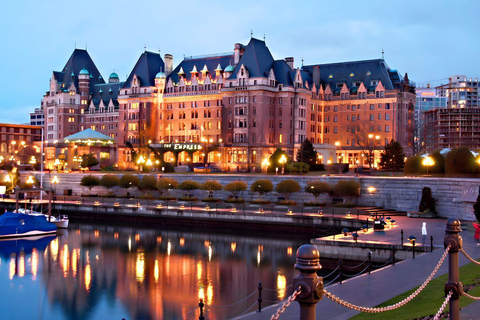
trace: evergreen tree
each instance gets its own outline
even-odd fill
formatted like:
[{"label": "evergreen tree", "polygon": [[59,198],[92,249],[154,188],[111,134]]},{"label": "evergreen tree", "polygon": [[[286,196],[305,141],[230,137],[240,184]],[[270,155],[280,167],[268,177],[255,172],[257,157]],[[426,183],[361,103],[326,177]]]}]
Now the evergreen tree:
[{"label": "evergreen tree", "polygon": [[93,154],[83,154],[82,157],[81,167],[84,168],[90,168],[99,164],[99,162]]},{"label": "evergreen tree", "polygon": [[385,145],[385,151],[381,155],[381,159],[379,164],[382,169],[385,170],[394,172],[398,171],[402,171],[405,164],[405,159],[404,161],[405,156],[403,148],[399,142],[392,139],[389,144]]},{"label": "evergreen tree", "polygon": [[281,169],[283,164],[280,163],[280,160],[284,154],[286,161],[285,165],[290,162],[290,158],[288,156],[285,151],[284,152],[281,148],[277,148],[273,154],[271,155],[269,159],[270,165],[268,168],[268,172],[275,172],[275,168],[277,167],[280,169]]},{"label": "evergreen tree", "polygon": [[317,157],[317,153],[314,149],[312,144],[309,139],[305,139],[302,143],[301,147],[297,152],[296,158],[297,162],[302,162],[306,163],[311,166],[315,165],[316,163]]}]

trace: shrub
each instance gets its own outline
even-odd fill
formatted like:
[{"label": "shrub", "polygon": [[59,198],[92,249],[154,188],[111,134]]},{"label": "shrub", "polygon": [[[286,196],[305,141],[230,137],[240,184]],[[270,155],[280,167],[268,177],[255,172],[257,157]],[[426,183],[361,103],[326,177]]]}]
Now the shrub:
[{"label": "shrub", "polygon": [[335,185],[333,189],[333,193],[338,196],[344,197],[356,197],[360,196],[360,184],[357,182],[353,180],[339,180]]},{"label": "shrub", "polygon": [[246,182],[238,180],[230,183],[225,186],[225,190],[231,192],[234,198],[236,198],[238,193],[246,190],[248,186]]},{"label": "shrub", "polygon": [[287,172],[294,173],[308,173],[309,169],[309,165],[307,163],[299,162],[290,162],[292,163],[287,163],[285,169]]},{"label": "shrub", "polygon": [[315,203],[317,202],[317,198],[322,194],[327,194],[331,193],[332,189],[330,185],[328,183],[322,182],[309,182],[305,188],[305,192],[313,194],[315,198]]},{"label": "shrub", "polygon": [[442,154],[441,155],[439,150],[438,150],[431,152],[430,157],[433,159],[434,163],[435,164],[429,167],[429,172],[433,173],[437,173],[441,174],[445,173],[445,158]]},{"label": "shrub", "polygon": [[270,180],[260,179],[261,180],[256,180],[251,186],[250,190],[253,192],[257,192],[260,194],[260,198],[261,197],[265,194],[270,192],[273,191],[273,184]]},{"label": "shrub", "polygon": [[207,180],[202,184],[200,188],[209,192],[209,198],[213,198],[214,191],[219,191],[223,189],[223,186],[218,181],[214,180]]},{"label": "shrub", "polygon": [[422,164],[422,158],[419,156],[411,156],[413,157],[408,157],[405,163],[404,170],[404,174],[415,174],[420,173],[423,171]]},{"label": "shrub", "polygon": [[178,189],[185,191],[186,191],[186,195],[188,199],[189,198],[191,197],[191,191],[195,190],[200,189],[200,184],[195,181],[191,180],[186,180],[184,181],[178,185]]},{"label": "shrub", "polygon": [[467,147],[459,147],[454,149],[447,153],[445,161],[445,172],[448,174],[469,174],[474,172],[475,166],[475,158]]},{"label": "shrub", "polygon": [[82,160],[80,166],[83,168],[90,168],[99,164],[99,162],[96,158],[94,154],[86,154],[82,155]]},{"label": "shrub", "polygon": [[435,204],[435,200],[432,196],[431,188],[425,186],[422,190],[422,195],[419,207],[419,211],[422,212],[428,211],[435,214],[436,213]]},{"label": "shrub", "polygon": [[139,189],[144,190],[154,190],[156,189],[157,181],[155,176],[145,175],[144,175],[139,183]]},{"label": "shrub", "polygon": [[82,186],[88,187],[89,189],[89,193],[91,193],[91,189],[94,187],[99,185],[100,184],[100,180],[98,177],[91,175],[87,175],[82,178],[80,184]]},{"label": "shrub", "polygon": [[124,174],[120,179],[119,184],[121,187],[127,189],[131,187],[136,187],[138,186],[140,181],[139,181],[138,177],[132,174]]},{"label": "shrub", "polygon": [[285,198],[287,201],[291,194],[300,191],[301,189],[300,185],[295,180],[287,179],[277,184],[276,189],[277,192],[282,194]]},{"label": "shrub", "polygon": [[160,178],[157,183],[157,189],[161,191],[163,193],[161,194],[167,195],[169,189],[175,189],[178,187],[178,183],[175,179],[171,178]]},{"label": "shrub", "polygon": [[110,189],[114,187],[119,185],[120,181],[120,179],[117,175],[111,174],[106,174],[108,175],[103,175],[101,179],[100,180],[100,186],[107,188],[105,189]]},{"label": "shrub", "polygon": [[476,201],[476,202],[473,206],[475,216],[477,221],[480,221],[480,195],[478,195]]}]

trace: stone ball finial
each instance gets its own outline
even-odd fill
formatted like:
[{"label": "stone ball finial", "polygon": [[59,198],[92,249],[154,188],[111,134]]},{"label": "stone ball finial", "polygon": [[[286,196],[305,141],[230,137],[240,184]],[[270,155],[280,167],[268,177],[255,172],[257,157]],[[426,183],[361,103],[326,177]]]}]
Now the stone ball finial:
[{"label": "stone ball finial", "polygon": [[298,270],[302,272],[314,272],[321,269],[320,260],[320,254],[318,250],[312,245],[308,244],[304,244],[297,250],[296,257],[296,263],[294,267]]}]

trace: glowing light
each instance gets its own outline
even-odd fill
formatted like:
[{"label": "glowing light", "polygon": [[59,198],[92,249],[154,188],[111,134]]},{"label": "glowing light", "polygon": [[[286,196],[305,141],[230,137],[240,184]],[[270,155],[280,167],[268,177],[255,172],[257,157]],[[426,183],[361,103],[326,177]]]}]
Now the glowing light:
[{"label": "glowing light", "polygon": [[78,262],[77,249],[73,249],[71,255],[72,269],[73,277],[76,277],[77,273],[78,264],[76,263]]},{"label": "glowing light", "polygon": [[137,281],[141,283],[144,281],[145,277],[145,256],[143,252],[139,253],[137,253],[136,260],[135,269],[135,273]]},{"label": "glowing light", "polygon": [[135,234],[135,240],[136,242],[140,241],[140,234]]},{"label": "glowing light", "polygon": [[38,271],[39,256],[38,251],[36,248],[33,248],[32,253],[31,262],[32,280],[36,280],[36,278]]},{"label": "glowing light", "polygon": [[200,280],[202,278],[203,270],[202,265],[200,261],[198,261],[197,264],[197,280]]},{"label": "glowing light", "polygon": [[19,254],[18,269],[18,274],[20,278],[24,277],[25,273],[25,254],[26,253],[22,252]]},{"label": "glowing light", "polygon": [[208,248],[208,253],[209,263],[211,261],[212,255],[212,248],[210,245]]},{"label": "glowing light", "polygon": [[167,246],[167,255],[170,256],[171,252],[171,243],[172,242],[168,241]]},{"label": "glowing light", "polygon": [[120,233],[116,232],[114,234],[114,239],[118,239],[119,238],[119,234]]},{"label": "glowing light", "polygon": [[203,300],[205,299],[205,295],[204,288],[202,287],[200,287],[198,293],[198,298],[199,300]]},{"label": "glowing light", "polygon": [[50,249],[52,253],[53,259],[55,261],[57,261],[58,254],[59,248],[58,238],[56,238],[51,242],[50,247]]},{"label": "glowing light", "polygon": [[261,260],[261,255],[259,250],[257,253],[257,266],[260,266]]},{"label": "glowing light", "polygon": [[16,266],[15,256],[13,253],[10,259],[9,266],[9,279],[12,280],[15,274]]},{"label": "glowing light", "polygon": [[278,298],[279,300],[283,300],[285,298],[286,292],[286,286],[287,288],[286,282],[287,284],[286,278],[285,276],[279,273],[277,276],[277,280]]},{"label": "glowing light", "polygon": [[88,291],[90,291],[91,281],[91,269],[90,264],[87,264],[85,268],[85,289]]},{"label": "glowing light", "polygon": [[231,245],[231,251],[234,253],[236,250],[237,244],[234,242],[232,242]]},{"label": "glowing light", "polygon": [[162,243],[162,237],[161,236],[157,236],[157,243],[160,244]]},{"label": "glowing light", "polygon": [[68,275],[69,263],[69,253],[68,246],[66,243],[63,248],[62,255],[62,267],[65,279]]},{"label": "glowing light", "polygon": [[207,304],[210,305],[212,304],[213,300],[213,288],[211,284],[208,284],[207,289]]},{"label": "glowing light", "polygon": [[293,252],[293,251],[292,247],[288,247],[287,250],[287,255],[291,256]]},{"label": "glowing light", "polygon": [[94,230],[94,234],[95,238],[99,238],[99,230]]},{"label": "glowing light", "polygon": [[159,267],[158,260],[155,260],[154,269],[154,276],[155,282],[158,282],[159,276]]},{"label": "glowing light", "polygon": [[129,252],[131,252],[131,248],[132,242],[131,235],[129,235],[128,242],[128,248]]},{"label": "glowing light", "polygon": [[368,187],[367,189],[369,193],[375,193],[377,189],[374,187]]},{"label": "glowing light", "polygon": [[184,238],[180,238],[179,242],[180,246],[184,246],[185,242],[185,239]]}]

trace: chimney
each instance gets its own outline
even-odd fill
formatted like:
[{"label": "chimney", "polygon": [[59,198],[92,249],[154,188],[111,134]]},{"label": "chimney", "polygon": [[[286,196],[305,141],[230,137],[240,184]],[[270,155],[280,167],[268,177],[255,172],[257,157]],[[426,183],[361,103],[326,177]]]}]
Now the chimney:
[{"label": "chimney", "polygon": [[294,58],[292,57],[286,57],[285,60],[285,62],[289,65],[291,69],[294,69]]},{"label": "chimney", "polygon": [[238,64],[242,54],[243,54],[243,45],[239,43],[237,43],[235,44],[234,55],[234,65],[236,66]]},{"label": "chimney", "polygon": [[313,67],[312,78],[314,84],[317,85],[320,83],[320,65],[319,67],[318,65]]},{"label": "chimney", "polygon": [[164,57],[165,70],[164,72],[167,77],[172,71],[173,69],[173,56],[170,54],[165,54]]}]

